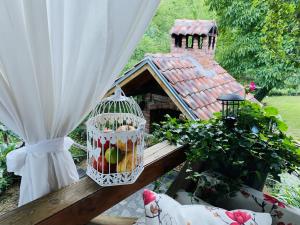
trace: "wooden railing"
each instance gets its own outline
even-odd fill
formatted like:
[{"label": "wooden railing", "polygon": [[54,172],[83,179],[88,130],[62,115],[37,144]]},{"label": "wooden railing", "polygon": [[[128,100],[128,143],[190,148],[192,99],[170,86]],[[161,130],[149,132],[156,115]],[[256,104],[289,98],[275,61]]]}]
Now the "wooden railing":
[{"label": "wooden railing", "polygon": [[186,157],[184,151],[185,147],[171,145],[166,142],[162,142],[145,150],[144,156],[145,168],[141,175],[134,184],[128,185],[109,187],[101,187],[89,178],[85,177],[78,182],[25,205],[7,213],[0,217],[0,225],[29,225],[33,224],[48,225],[81,225],[86,224],[95,217],[124,199],[135,192],[158,178],[178,165],[185,161]]}]

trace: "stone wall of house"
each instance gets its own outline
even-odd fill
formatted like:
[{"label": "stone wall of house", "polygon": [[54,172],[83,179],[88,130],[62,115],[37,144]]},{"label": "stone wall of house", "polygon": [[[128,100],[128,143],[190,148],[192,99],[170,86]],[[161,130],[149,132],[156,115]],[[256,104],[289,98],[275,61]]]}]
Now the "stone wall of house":
[{"label": "stone wall of house", "polygon": [[150,119],[151,114],[151,110],[162,109],[178,110],[177,106],[171,100],[168,96],[164,96],[156,94],[148,93],[144,96],[144,100],[145,104],[142,111],[147,122],[146,123],[146,132],[149,133],[151,124],[150,125],[151,117]]}]

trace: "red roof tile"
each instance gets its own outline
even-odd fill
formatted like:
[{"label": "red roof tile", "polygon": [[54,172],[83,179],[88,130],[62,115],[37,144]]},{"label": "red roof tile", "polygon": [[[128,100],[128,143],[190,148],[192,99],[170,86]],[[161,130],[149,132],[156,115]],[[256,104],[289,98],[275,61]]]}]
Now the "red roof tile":
[{"label": "red roof tile", "polygon": [[[217,98],[224,94],[237,93],[244,97],[244,87],[240,84],[230,75],[214,60],[202,58],[196,60],[193,56],[182,53],[177,54],[157,54],[149,55],[151,60],[153,61],[162,75],[166,78],[177,93],[187,105],[190,111],[196,115],[200,119],[207,119],[213,116],[213,113],[221,110],[221,105],[217,100]],[[254,99],[253,95],[247,95],[247,99]]]}]

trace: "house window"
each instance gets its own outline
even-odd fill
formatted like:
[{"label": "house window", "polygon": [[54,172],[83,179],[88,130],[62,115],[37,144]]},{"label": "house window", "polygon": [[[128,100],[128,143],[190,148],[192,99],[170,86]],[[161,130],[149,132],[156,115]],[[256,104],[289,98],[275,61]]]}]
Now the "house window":
[{"label": "house window", "polygon": [[203,45],[203,36],[199,36],[198,41],[198,48],[201,49],[202,49]]},{"label": "house window", "polygon": [[186,48],[193,48],[193,45],[194,37],[190,35],[189,35],[187,36],[186,37]]},{"label": "house window", "polygon": [[175,47],[182,47],[182,36],[176,35],[175,38]]}]

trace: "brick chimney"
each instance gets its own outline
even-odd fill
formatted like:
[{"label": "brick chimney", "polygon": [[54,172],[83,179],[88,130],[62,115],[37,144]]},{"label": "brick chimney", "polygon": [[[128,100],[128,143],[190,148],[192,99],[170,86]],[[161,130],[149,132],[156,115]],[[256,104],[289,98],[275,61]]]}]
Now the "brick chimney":
[{"label": "brick chimney", "polygon": [[172,38],[171,45],[171,53],[187,53],[192,55],[197,58],[201,57],[214,58],[215,51],[217,38],[217,27],[215,21],[211,20],[198,20],[176,19],[175,23],[170,32]]}]

